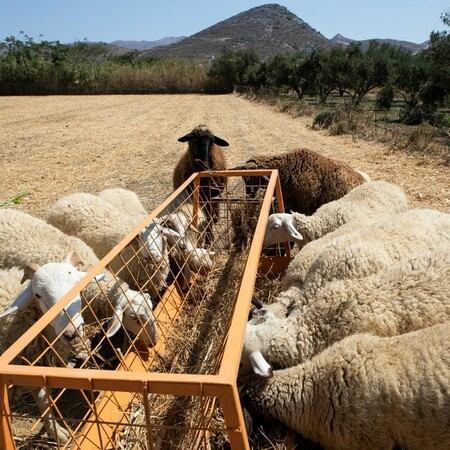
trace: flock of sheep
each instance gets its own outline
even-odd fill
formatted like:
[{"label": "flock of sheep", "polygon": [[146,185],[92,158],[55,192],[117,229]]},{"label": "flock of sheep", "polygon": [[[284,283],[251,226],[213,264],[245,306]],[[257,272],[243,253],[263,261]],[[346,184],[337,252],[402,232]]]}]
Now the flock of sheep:
[{"label": "flock of sheep", "polygon": [[[303,148],[271,157],[255,157],[236,169],[278,169],[287,213],[272,214],[268,220],[263,246],[292,241],[300,249],[284,274],[281,289],[274,301],[252,311],[244,339],[239,380],[244,401],[266,418],[275,418],[302,435],[330,449],[392,449],[396,444],[410,449],[450,449],[450,293],[450,215],[430,209],[409,209],[403,189],[384,181],[371,181],[367,175],[342,163]],[[122,189],[107,189],[96,195],[78,192],[62,198],[50,208],[46,222],[14,209],[0,209],[0,339],[0,355],[33,323],[47,311],[132,230],[138,226],[148,214],[135,193]],[[187,284],[191,273],[210,270],[215,254],[203,246],[198,228],[208,228],[219,219],[219,209],[212,205],[228,185],[226,177],[202,178],[199,197],[208,205],[195,228],[192,224],[192,206],[187,201],[176,213],[169,210],[142,229],[121,256],[128,264],[115,267],[114,261],[59,312],[44,331],[50,342],[57,341],[59,363],[68,366],[90,354],[90,341],[84,330],[85,324],[98,319],[106,321],[106,335],[113,336],[120,328],[151,346],[158,341],[158,328],[152,311],[155,299],[166,286],[171,261],[178,261]],[[174,170],[173,185],[176,189],[195,172],[228,169],[221,147],[229,145],[202,124],[178,140],[189,145]],[[47,434],[62,443],[70,439],[69,431],[51,419],[44,390],[36,388],[32,393],[43,415]],[[247,196],[252,196],[268,181],[263,177],[244,177]],[[24,349],[25,360],[33,361],[41,349]],[[136,269],[144,260],[145,271]]]}]

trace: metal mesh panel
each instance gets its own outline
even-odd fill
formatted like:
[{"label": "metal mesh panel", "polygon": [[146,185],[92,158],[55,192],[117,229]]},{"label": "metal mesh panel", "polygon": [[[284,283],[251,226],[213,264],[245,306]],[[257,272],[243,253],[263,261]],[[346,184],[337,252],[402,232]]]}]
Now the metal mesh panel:
[{"label": "metal mesh panel", "polygon": [[[263,232],[268,214],[283,208],[276,171],[259,171],[258,192],[251,198],[240,172],[222,172],[227,184],[220,195],[210,198],[207,187],[214,184],[214,177],[204,172],[193,177],[151,214],[117,246],[71,291],[60,302],[60,311],[77,292],[81,292],[85,325],[83,335],[79,334],[68,346],[61,343],[60,336],[52,336],[47,326],[52,318],[50,311],[24,334],[0,359],[1,384],[5,394],[1,406],[2,445],[6,449],[70,448],[75,449],[159,449],[222,448],[226,441],[234,448],[248,448],[236,386],[236,378],[242,341],[261,250]],[[148,333],[149,323],[141,323],[134,299],[145,294],[152,302],[156,337]],[[137,324],[127,326],[125,322],[116,334],[108,335],[111,318],[119,315],[116,308],[119,297],[123,303],[123,314],[129,318],[135,316]],[[163,238],[163,248],[158,248],[159,236],[142,238],[141,229],[153,230],[154,225],[177,231],[178,235]],[[54,429],[56,421],[67,437],[46,438],[45,429]],[[46,408],[40,410],[29,392],[39,392]],[[149,250],[153,243],[163,256],[154,257]],[[95,281],[94,276],[101,272],[106,273],[103,281]],[[269,184],[262,182],[262,176],[271,177]],[[41,427],[45,418],[48,427]],[[278,196],[274,197],[277,184]]]}]

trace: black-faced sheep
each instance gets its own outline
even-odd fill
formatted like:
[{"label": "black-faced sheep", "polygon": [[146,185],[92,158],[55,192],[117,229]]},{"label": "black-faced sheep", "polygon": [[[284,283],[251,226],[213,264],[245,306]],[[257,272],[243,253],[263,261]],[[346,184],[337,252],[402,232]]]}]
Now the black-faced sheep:
[{"label": "black-faced sheep", "polygon": [[[302,214],[311,215],[322,205],[331,201],[336,200],[346,194],[352,189],[366,181],[365,177],[344,162],[330,158],[308,149],[302,148],[287,153],[270,156],[261,156],[250,159],[242,166],[233,168],[242,170],[261,169],[278,169],[284,204],[286,211],[295,211]],[[243,178],[246,184],[247,196],[254,197],[259,187],[267,184],[269,178],[248,176]]]},{"label": "black-faced sheep", "polygon": [[[188,149],[181,157],[174,169],[173,176],[173,188],[176,189],[182,185],[193,173],[204,171],[219,171],[227,169],[227,162],[221,148],[230,145],[223,139],[216,136],[204,125],[199,125],[189,133],[179,138],[178,141],[183,142],[188,142]],[[214,177],[208,177],[200,179],[200,200],[206,204],[204,209],[208,217],[208,228],[212,223],[217,221],[219,216],[219,206],[211,204],[211,199],[221,194],[227,185],[227,177],[216,176]]]},{"label": "black-faced sheep", "polygon": [[435,449],[446,450],[450,447],[450,385],[450,321],[429,328],[394,337],[378,337],[367,334],[355,334],[334,344],[310,360],[288,369],[276,371],[270,379],[253,376],[246,380],[246,393],[255,410],[268,418],[276,418],[289,427],[328,449],[341,450],[355,449],[376,450],[390,450],[397,446],[411,450]]}]

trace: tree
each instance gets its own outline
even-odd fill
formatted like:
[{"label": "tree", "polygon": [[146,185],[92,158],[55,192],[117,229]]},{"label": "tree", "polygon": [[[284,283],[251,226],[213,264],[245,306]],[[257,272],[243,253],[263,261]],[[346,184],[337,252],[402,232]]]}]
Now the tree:
[{"label": "tree", "polygon": [[352,99],[352,103],[353,107],[358,106],[367,94],[368,92],[377,87],[381,87],[388,81],[390,73],[390,61],[392,53],[392,46],[385,44],[381,45],[375,41],[371,41],[367,52],[363,51],[361,45],[357,44],[349,44],[348,51],[349,61],[348,86]]},{"label": "tree", "polygon": [[216,59],[213,62],[208,72],[208,76],[221,86],[225,92],[232,92],[235,86],[246,84],[248,73],[251,67],[257,63],[260,60],[254,50],[250,49],[245,49],[233,50],[225,49],[221,55]]},{"label": "tree", "polygon": [[[446,31],[438,32],[433,31],[430,36],[430,43],[429,47],[425,52],[426,57],[428,58],[433,67],[434,88],[437,92],[439,90],[444,98],[449,95],[450,91],[450,32]],[[450,10],[448,10],[441,15],[442,22],[448,27],[450,27]]]}]

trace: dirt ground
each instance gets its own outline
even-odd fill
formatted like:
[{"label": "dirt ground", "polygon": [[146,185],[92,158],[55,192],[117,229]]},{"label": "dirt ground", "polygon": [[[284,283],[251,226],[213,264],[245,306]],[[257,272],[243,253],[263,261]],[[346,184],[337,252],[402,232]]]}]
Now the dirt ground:
[{"label": "dirt ground", "polygon": [[15,207],[44,219],[51,204],[65,194],[77,191],[96,193],[107,187],[123,187],[134,190],[138,194],[149,211],[155,208],[172,189],[172,170],[186,146],[176,140],[198,124],[205,123],[214,133],[228,141],[231,145],[226,150],[229,166],[237,165],[254,155],[282,152],[302,146],[345,161],[369,174],[372,179],[384,179],[402,186],[409,198],[412,207],[429,207],[450,212],[450,169],[435,159],[391,151],[387,145],[356,140],[349,136],[331,137],[324,131],[311,130],[311,118],[293,118],[264,105],[250,101],[236,95],[211,96],[197,95],[168,95],[132,96],[62,96],[40,97],[0,97],[0,144],[1,180],[0,203],[25,192],[29,193],[24,203]]}]

